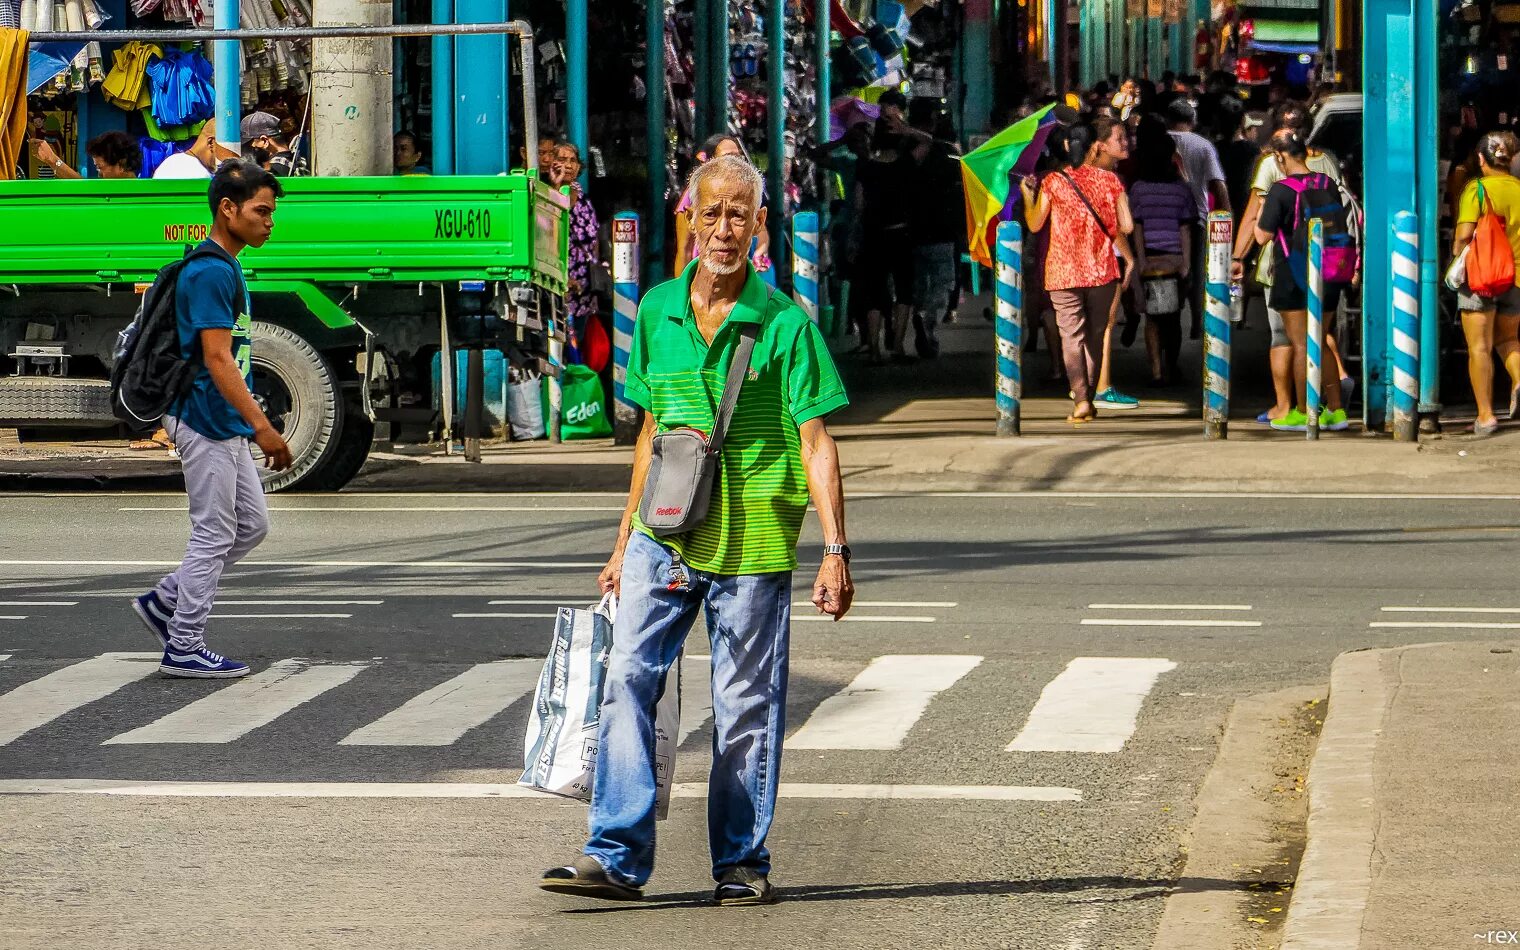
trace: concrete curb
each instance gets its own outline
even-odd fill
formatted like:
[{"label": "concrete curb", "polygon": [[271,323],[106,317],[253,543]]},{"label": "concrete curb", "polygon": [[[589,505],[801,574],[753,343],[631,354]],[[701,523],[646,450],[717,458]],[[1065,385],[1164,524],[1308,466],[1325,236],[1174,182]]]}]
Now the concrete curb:
[{"label": "concrete curb", "polygon": [[1308,777],[1309,804],[1307,844],[1288,913],[1281,950],[1353,950],[1360,945],[1362,927],[1371,888],[1371,863],[1374,841],[1374,757],[1391,698],[1382,669],[1383,657],[1407,647],[1344,653],[1332,663],[1329,711]]}]

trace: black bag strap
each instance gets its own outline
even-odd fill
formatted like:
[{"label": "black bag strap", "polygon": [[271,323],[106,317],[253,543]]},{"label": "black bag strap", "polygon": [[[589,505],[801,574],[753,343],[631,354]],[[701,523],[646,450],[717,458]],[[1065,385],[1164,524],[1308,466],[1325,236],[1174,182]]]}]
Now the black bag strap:
[{"label": "black bag strap", "polygon": [[708,452],[716,454],[720,449],[747,373],[759,330],[759,324],[746,322],[738,324],[739,339],[732,357],[721,399],[715,413],[713,430],[709,439]]},{"label": "black bag strap", "polygon": [[1063,169],[1059,173],[1070,185],[1098,225],[1101,231],[1110,242],[1114,242],[1114,237],[1094,206],[1090,201],[1076,181]]}]

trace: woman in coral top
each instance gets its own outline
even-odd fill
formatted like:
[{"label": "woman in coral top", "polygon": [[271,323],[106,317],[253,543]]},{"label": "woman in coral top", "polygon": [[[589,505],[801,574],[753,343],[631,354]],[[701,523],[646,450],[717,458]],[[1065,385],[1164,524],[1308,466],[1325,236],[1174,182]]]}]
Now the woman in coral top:
[{"label": "woman in coral top", "polygon": [[1101,363],[1104,337],[1115,297],[1133,273],[1132,263],[1121,275],[1119,256],[1129,262],[1131,251],[1123,236],[1133,230],[1133,222],[1122,182],[1114,173],[1086,163],[1090,150],[1111,135],[1113,120],[1100,117],[1097,121],[1075,127],[1069,134],[1068,167],[1046,176],[1037,186],[1030,178],[1022,181],[1027,223],[1032,232],[1050,227],[1044,282],[1057,318],[1068,382],[1073,393],[1074,409],[1068,421],[1078,425],[1097,417],[1093,401]]}]

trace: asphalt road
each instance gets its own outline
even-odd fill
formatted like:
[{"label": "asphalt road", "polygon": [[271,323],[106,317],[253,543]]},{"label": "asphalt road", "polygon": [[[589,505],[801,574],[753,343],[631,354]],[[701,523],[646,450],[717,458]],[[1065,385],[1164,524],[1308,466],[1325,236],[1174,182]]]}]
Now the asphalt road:
[{"label": "asphalt road", "polygon": [[[177,561],[187,532],[182,495],[0,496],[0,793],[0,946],[27,947],[648,947],[730,945],[850,948],[1148,948],[1183,856],[1180,845],[1231,703],[1244,696],[1327,679],[1330,660],[1346,649],[1494,635],[1494,624],[1520,625],[1513,575],[1520,535],[1511,500],[1045,495],[857,496],[847,502],[860,604],[845,624],[819,623],[798,607],[787,718],[792,742],[772,845],[783,904],[750,911],[710,909],[701,785],[685,784],[660,832],[660,857],[647,904],[600,907],[537,892],[536,873],[574,856],[584,830],[583,805],[500,793],[519,777],[530,686],[550,634],[555,603],[588,604],[622,501],[610,494],[276,496],[271,539],[227,576],[211,631],[212,647],[252,663],[260,686],[158,679],[141,655],[156,645],[125,604]],[[705,782],[710,727],[687,720],[676,781]],[[795,599],[805,602],[818,540],[810,522]],[[707,653],[699,628],[688,655]]]}]

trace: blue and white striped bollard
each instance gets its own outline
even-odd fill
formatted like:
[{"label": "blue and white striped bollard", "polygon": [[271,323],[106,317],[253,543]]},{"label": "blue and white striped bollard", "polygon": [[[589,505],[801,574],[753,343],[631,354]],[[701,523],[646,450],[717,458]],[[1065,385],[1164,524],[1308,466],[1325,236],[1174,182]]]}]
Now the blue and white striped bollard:
[{"label": "blue and white striped bollard", "polygon": [[996,233],[996,321],[996,402],[998,414],[996,432],[997,436],[1016,436],[1020,434],[1020,403],[1022,396],[1021,363],[1023,336],[1022,230],[1017,221],[999,223]]},{"label": "blue and white striped bollard", "polygon": [[793,221],[793,297],[816,325],[820,321],[819,278],[819,217],[816,212],[806,211],[795,214]]},{"label": "blue and white striped bollard", "polygon": [[1396,441],[1418,442],[1418,413],[1420,370],[1420,344],[1419,223],[1416,215],[1406,210],[1396,214],[1393,225],[1392,256],[1393,293],[1391,313],[1393,432]]},{"label": "blue and white striped bollard", "polygon": [[1206,304],[1203,323],[1204,337],[1203,411],[1206,439],[1226,439],[1228,435],[1232,333],[1232,305],[1230,288],[1233,238],[1233,218],[1229,212],[1216,211],[1209,214],[1206,235],[1208,243],[1205,280]]},{"label": "blue and white striped bollard", "polygon": [[635,443],[638,433],[638,408],[626,398],[625,389],[628,365],[640,293],[639,217],[637,213],[625,211],[614,216],[612,237],[613,317],[614,438],[616,444],[626,445]]},{"label": "blue and white striped bollard", "polygon": [[1305,402],[1306,424],[1306,440],[1319,439],[1319,419],[1322,403],[1322,372],[1324,335],[1323,304],[1323,225],[1321,219],[1314,218],[1309,221],[1307,276],[1307,333],[1306,350],[1307,356]]}]

